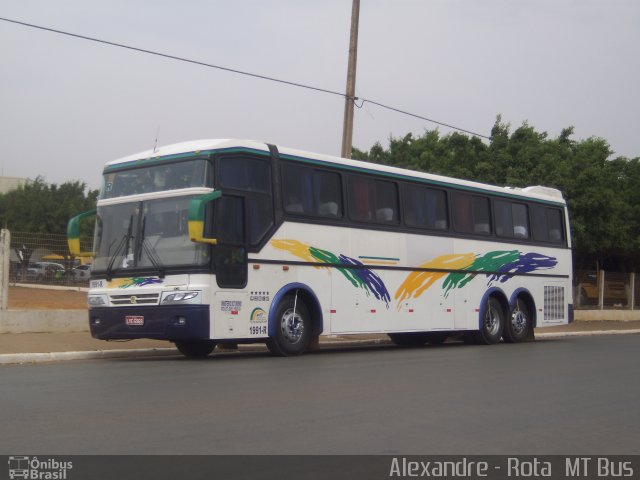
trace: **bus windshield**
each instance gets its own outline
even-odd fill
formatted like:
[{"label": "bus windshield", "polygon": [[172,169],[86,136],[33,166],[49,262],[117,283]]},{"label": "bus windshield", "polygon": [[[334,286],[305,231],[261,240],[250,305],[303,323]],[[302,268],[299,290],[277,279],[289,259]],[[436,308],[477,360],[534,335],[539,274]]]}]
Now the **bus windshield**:
[{"label": "bus windshield", "polygon": [[95,243],[96,256],[92,270],[110,273],[134,270],[154,270],[160,274],[168,267],[205,266],[209,260],[209,249],[207,245],[191,242],[188,233],[187,213],[189,201],[194,196],[182,196],[98,207]]},{"label": "bus windshield", "polygon": [[122,170],[108,171],[104,174],[101,198],[106,199],[130,195],[194,187],[212,186],[211,174],[212,170],[208,161],[203,158],[172,163],[166,162],[132,169],[131,167]]}]

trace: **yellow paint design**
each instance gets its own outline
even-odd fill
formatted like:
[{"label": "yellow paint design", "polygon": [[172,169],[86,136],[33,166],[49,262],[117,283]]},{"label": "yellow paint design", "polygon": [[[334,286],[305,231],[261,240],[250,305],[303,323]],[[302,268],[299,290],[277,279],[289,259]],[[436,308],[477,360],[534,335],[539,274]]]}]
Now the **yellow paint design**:
[{"label": "yellow paint design", "polygon": [[121,288],[125,285],[131,283],[131,279],[127,278],[122,278],[120,279],[116,279],[109,282],[108,281],[107,288],[113,289],[116,288]]},{"label": "yellow paint design", "polygon": [[[395,297],[398,302],[398,308],[400,308],[401,302],[409,298],[418,298],[427,289],[433,285],[436,281],[449,274],[449,272],[428,272],[420,271],[409,274],[405,280],[400,286],[396,292]],[[466,268],[473,264],[476,256],[472,253],[464,254],[451,254],[441,256],[419,266],[419,268],[426,268],[456,270]]]},{"label": "yellow paint design", "polygon": [[276,248],[287,251],[299,258],[305,261],[310,262],[317,262],[317,260],[311,255],[310,250],[310,245],[305,244],[296,240],[273,240],[269,243]]}]

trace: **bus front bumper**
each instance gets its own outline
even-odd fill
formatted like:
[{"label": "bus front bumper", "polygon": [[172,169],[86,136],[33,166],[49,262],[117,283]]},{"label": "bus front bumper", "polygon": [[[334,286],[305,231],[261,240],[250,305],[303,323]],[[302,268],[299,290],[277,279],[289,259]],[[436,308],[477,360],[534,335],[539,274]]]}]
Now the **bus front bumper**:
[{"label": "bus front bumper", "polygon": [[89,324],[92,337],[104,340],[131,339],[145,338],[165,340],[204,339],[209,339],[210,329],[209,305],[184,305],[182,306],[148,306],[97,308],[89,309]]}]

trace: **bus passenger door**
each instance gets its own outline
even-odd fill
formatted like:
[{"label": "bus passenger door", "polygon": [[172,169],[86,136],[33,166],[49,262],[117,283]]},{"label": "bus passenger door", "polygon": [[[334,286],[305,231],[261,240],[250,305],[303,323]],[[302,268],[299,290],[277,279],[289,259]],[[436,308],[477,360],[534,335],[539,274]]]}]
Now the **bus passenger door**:
[{"label": "bus passenger door", "polygon": [[246,244],[244,199],[238,196],[224,195],[216,203],[214,218],[216,235],[219,243],[213,247],[213,260],[217,283],[220,288],[244,288],[247,283],[247,253]]}]

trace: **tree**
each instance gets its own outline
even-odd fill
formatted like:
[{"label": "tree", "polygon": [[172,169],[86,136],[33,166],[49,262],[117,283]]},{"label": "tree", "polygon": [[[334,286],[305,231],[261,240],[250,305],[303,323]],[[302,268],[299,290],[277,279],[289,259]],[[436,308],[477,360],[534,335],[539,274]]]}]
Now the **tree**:
[{"label": "tree", "polygon": [[573,127],[564,128],[557,138],[550,138],[546,132],[538,132],[526,122],[511,133],[511,127],[498,116],[492,128],[489,142],[457,132],[442,136],[437,130],[428,130],[418,138],[409,133],[401,138],[390,138],[388,150],[377,143],[367,152],[354,149],[353,157],[368,161],[498,185],[517,187],[541,185],[557,188],[563,192],[570,211],[574,257],[577,265],[592,267],[596,261],[602,266],[608,263],[608,268],[640,268],[640,157],[632,160],[622,157],[611,159],[612,152],[608,143],[603,138],[591,138],[580,141],[572,140]]},{"label": "tree", "polygon": [[73,216],[81,212],[95,208],[98,192],[97,190],[88,190],[85,183],[78,181],[66,182],[60,185],[45,183],[43,177],[37,177],[34,181],[16,189],[0,195],[0,222],[11,230],[36,233],[65,234],[68,220]]}]

